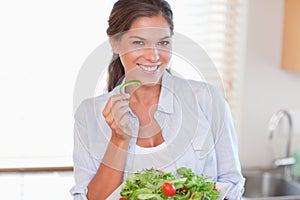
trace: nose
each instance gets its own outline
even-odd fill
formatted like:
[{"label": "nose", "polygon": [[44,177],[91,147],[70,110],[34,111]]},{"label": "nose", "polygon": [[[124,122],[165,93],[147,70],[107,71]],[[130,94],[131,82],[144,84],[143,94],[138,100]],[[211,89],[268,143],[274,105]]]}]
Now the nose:
[{"label": "nose", "polygon": [[152,62],[157,62],[160,58],[159,51],[157,47],[155,46],[151,47],[150,47],[146,49],[145,56],[146,59]]}]

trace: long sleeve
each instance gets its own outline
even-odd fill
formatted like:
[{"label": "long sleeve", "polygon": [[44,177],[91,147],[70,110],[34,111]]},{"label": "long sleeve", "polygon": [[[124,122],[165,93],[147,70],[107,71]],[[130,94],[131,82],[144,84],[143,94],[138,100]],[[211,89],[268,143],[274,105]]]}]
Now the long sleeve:
[{"label": "long sleeve", "polygon": [[231,188],[226,197],[230,200],[237,200],[241,199],[244,191],[244,184],[245,180],[242,175],[241,170],[238,153],[238,147],[237,140],[235,132],[229,111],[227,104],[226,107],[226,111],[224,117],[224,123],[219,133],[219,137],[217,138],[216,145],[216,151],[218,166],[218,181],[231,183]]},{"label": "long sleeve", "polygon": [[241,199],[244,191],[244,184],[245,180],[242,175],[238,152],[238,144],[235,130],[230,110],[228,105],[224,98],[216,90],[211,88],[211,92],[213,100],[212,103],[212,116],[211,120],[212,128],[215,136],[215,147],[217,163],[217,167],[218,175],[217,180],[220,182],[226,182],[231,184],[230,190],[226,196],[228,200],[237,200]]},{"label": "long sleeve", "polygon": [[75,115],[74,134],[74,145],[73,154],[74,170],[75,186],[71,190],[71,194],[74,196],[74,200],[81,199],[86,199],[87,186],[95,174],[97,170],[97,163],[100,163],[96,159],[91,156],[88,150],[86,138],[83,137],[87,135],[88,129],[86,121],[86,116],[85,105],[83,102],[78,109]]}]

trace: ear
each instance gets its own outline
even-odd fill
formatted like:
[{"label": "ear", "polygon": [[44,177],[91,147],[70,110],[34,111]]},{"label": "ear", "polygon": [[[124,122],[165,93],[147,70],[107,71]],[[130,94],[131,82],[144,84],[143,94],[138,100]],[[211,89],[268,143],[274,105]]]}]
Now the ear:
[{"label": "ear", "polygon": [[118,41],[115,39],[111,37],[109,38],[110,44],[111,46],[113,51],[115,54],[119,54],[118,45]]}]

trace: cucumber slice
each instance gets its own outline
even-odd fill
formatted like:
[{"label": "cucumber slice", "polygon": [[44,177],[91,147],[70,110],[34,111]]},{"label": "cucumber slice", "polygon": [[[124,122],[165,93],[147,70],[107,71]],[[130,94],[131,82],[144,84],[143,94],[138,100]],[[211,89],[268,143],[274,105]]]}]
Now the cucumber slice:
[{"label": "cucumber slice", "polygon": [[129,81],[128,81],[122,84],[120,88],[120,94],[124,94],[125,92],[125,87],[129,85],[136,84],[140,85],[141,84],[143,83],[139,80],[131,80]]}]

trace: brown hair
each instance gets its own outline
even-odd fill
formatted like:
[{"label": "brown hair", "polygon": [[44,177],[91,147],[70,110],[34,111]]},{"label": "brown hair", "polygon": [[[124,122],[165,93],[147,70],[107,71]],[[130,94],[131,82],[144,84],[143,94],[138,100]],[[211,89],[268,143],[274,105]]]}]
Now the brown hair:
[{"label": "brown hair", "polygon": [[[118,0],[114,5],[109,18],[108,22],[109,26],[107,29],[107,35],[111,37],[121,33],[129,30],[132,24],[137,18],[142,17],[149,17],[161,15],[164,17],[169,24],[172,34],[174,29],[173,20],[173,14],[170,6],[167,1],[163,0]],[[119,80],[125,75],[124,68],[119,57],[119,55],[114,53],[111,61],[108,68],[108,91],[110,91],[119,84]]]}]

